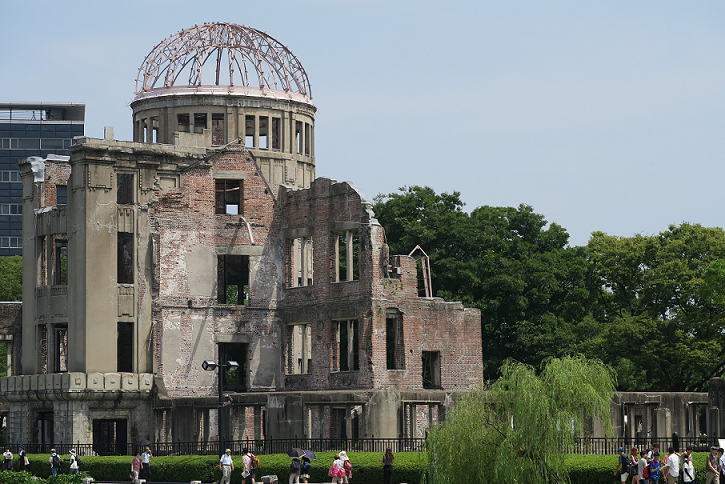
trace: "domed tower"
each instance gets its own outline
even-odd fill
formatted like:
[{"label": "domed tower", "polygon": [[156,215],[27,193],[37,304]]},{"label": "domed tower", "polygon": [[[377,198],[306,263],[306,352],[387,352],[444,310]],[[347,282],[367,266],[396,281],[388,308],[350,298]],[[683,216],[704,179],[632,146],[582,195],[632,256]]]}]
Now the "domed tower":
[{"label": "domed tower", "polygon": [[285,184],[298,188],[309,187],[315,176],[314,163],[314,124],[316,108],[313,104],[309,80],[302,65],[289,49],[267,34],[252,28],[230,23],[207,23],[182,30],[159,43],[146,57],[140,68],[136,82],[136,95],[132,103],[134,129],[133,140],[137,142],[177,144],[180,137],[200,146],[220,146],[234,142],[242,143],[253,154],[271,184]]}]

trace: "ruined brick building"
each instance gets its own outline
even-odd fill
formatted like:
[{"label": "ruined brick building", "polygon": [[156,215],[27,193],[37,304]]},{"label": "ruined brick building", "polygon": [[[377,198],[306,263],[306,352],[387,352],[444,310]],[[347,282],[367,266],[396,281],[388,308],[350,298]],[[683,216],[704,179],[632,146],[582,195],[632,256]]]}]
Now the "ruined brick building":
[{"label": "ruined brick building", "polygon": [[[315,111],[307,74],[293,54],[272,37],[250,28],[232,24],[206,24],[184,30],[160,43],[147,57],[139,72],[133,110],[134,142],[116,141],[108,128],[103,139],[77,137],[69,159],[24,159],[20,163],[23,187],[23,285],[22,356],[14,375],[1,379],[3,399],[10,402],[8,434],[9,442],[122,443],[139,440],[212,442],[217,439],[217,378],[201,368],[203,360],[237,361],[240,367],[221,371],[229,438],[340,437],[420,437],[429,424],[441,418],[454,393],[470,388],[482,379],[480,312],[434,297],[419,297],[417,261],[411,257],[388,255],[383,227],[376,220],[369,200],[350,183],[315,177]],[[67,193],[67,205],[56,203],[60,187]]]}]

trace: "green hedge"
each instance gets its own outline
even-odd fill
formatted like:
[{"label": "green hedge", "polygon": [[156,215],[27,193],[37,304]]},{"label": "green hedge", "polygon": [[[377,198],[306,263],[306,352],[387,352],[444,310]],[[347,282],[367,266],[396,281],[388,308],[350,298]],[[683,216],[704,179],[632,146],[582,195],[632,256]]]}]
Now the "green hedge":
[{"label": "green hedge", "polygon": [[[64,474],[56,477],[50,477],[49,454],[28,455],[30,465],[28,473],[8,472],[0,473],[0,484],[33,484],[33,475],[47,479],[48,484],[81,484],[82,474],[86,474],[98,480],[129,481],[131,456],[100,457],[81,457],[82,462],[81,475],[67,476],[69,462],[64,461]],[[219,458],[215,456],[190,456],[156,457],[150,462],[153,481],[176,482],[190,482],[194,479],[207,483],[220,481]],[[566,458],[570,471],[571,483],[610,484],[619,482],[619,477],[613,474],[618,462],[618,455],[570,455]],[[382,453],[348,452],[353,467],[353,482],[375,484],[383,484]],[[396,453],[393,477],[393,482],[397,484],[402,482],[412,484],[421,483],[425,465],[425,453]],[[256,481],[260,482],[263,475],[276,475],[280,482],[288,482],[290,458],[285,455],[259,455],[260,463]],[[318,452],[316,461],[312,461],[310,483],[330,482],[327,471],[334,458],[334,452]],[[705,484],[705,464],[707,453],[694,453],[695,468],[699,470],[696,483]],[[235,468],[232,474],[232,483],[241,483],[242,456],[233,456]],[[15,466],[19,463],[16,457]]]}]

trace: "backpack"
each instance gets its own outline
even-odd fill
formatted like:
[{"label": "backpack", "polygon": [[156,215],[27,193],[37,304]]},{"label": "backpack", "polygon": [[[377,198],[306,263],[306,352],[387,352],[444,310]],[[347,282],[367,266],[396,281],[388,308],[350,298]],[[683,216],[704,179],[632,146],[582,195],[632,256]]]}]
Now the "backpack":
[{"label": "backpack", "polygon": [[352,468],[352,466],[349,460],[345,460],[344,463],[344,469],[348,471],[350,471]]},{"label": "backpack", "polygon": [[52,467],[55,468],[62,468],[62,463],[60,458],[57,454],[53,456],[52,457]]},{"label": "backpack", "polygon": [[259,459],[253,454],[251,454],[251,458],[250,469],[255,470],[259,467]]},{"label": "backpack", "polygon": [[648,465],[644,467],[642,474],[641,479],[645,479],[645,480],[649,478],[650,470],[650,466],[648,463]]},{"label": "backpack", "polygon": [[291,473],[296,473],[301,470],[299,469],[301,468],[299,460],[295,459],[294,459],[291,461],[290,468]]},{"label": "backpack", "polygon": [[79,467],[83,464],[82,463],[79,457],[78,456],[74,456],[75,461],[77,466]]}]

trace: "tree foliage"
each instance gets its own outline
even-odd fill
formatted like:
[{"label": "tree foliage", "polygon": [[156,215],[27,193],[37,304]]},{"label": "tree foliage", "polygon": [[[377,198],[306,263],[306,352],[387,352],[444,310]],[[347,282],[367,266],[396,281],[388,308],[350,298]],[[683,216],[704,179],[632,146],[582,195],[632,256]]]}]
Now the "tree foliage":
[{"label": "tree foliage", "polygon": [[522,484],[540,484],[569,481],[564,457],[574,442],[575,437],[581,435],[589,419],[601,417],[608,436],[612,434],[609,412],[615,384],[613,371],[601,362],[578,356],[549,359],[538,376],[533,367],[508,359],[501,369],[501,377],[493,383],[465,394],[454,406],[444,423],[433,429],[427,440],[427,452],[429,463],[428,484],[438,484],[461,482],[514,482]]},{"label": "tree foliage", "polygon": [[617,237],[595,232],[588,245],[593,272],[592,293],[596,295],[600,310],[596,316],[599,322],[581,346],[583,351],[601,358],[613,365],[620,375],[621,389],[629,390],[699,391],[711,377],[721,375],[725,367],[725,235],[722,228],[705,228],[698,224],[684,223],[652,236]]},{"label": "tree foliage", "polygon": [[22,301],[22,256],[9,256],[7,257],[0,257],[0,301]]}]

